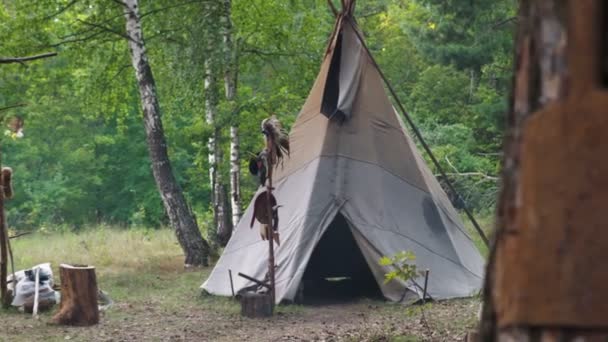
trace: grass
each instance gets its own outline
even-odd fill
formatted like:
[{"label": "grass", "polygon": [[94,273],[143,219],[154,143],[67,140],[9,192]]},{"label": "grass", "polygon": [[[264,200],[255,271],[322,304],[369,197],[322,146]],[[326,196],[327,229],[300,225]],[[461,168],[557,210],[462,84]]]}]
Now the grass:
[{"label": "grass", "polygon": [[76,233],[35,233],[12,241],[17,269],[29,268],[42,262],[51,262],[58,282],[58,266],[61,262],[95,265],[99,287],[109,294],[116,304],[103,313],[100,324],[89,328],[61,327],[47,324],[54,312],[43,313],[39,321],[14,309],[0,310],[0,341],[30,341],[35,340],[56,341],[156,341],[179,340],[224,341],[255,340],[313,340],[317,339],[355,341],[418,341],[438,338],[451,340],[462,335],[473,323],[478,304],[478,299],[429,304],[425,308],[434,332],[420,326],[420,310],[374,300],[362,300],[352,303],[329,306],[280,305],[276,309],[276,315],[268,320],[254,320],[241,318],[239,303],[230,298],[202,295],[199,288],[211,269],[183,269],[183,256],[172,231],[168,229],[152,230],[141,229],[121,230],[103,226]]},{"label": "grass", "polygon": [[[461,220],[462,220],[469,235],[480,252],[486,258],[489,252],[488,248],[485,244],[477,231],[471,222],[466,215],[462,215]],[[494,229],[494,222],[495,218],[493,213],[488,213],[484,214],[474,214],[476,220],[481,227],[485,234],[488,239],[491,239],[492,233]]]},{"label": "grass", "polygon": [[143,229],[117,230],[107,226],[101,226],[94,229],[90,229],[77,233],[50,233],[40,232],[19,238],[12,243],[15,254],[15,263],[17,268],[26,268],[42,262],[50,262],[57,267],[61,263],[74,263],[96,265],[100,274],[118,274],[136,269],[142,272],[161,272],[175,270],[176,262],[181,262],[182,252],[172,231],[168,229],[149,230]]}]

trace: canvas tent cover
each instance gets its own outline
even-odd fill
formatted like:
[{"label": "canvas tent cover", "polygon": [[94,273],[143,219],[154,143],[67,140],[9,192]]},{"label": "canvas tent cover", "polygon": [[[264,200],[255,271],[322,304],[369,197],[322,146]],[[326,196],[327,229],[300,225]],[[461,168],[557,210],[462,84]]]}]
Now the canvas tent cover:
[{"label": "canvas tent cover", "polygon": [[[356,25],[351,17],[340,14],[321,68],[313,87],[290,132],[291,157],[275,173],[275,195],[279,204],[279,230],[282,244],[275,248],[276,270],[276,301],[293,300],[312,253],[327,229],[339,213],[345,218],[360,249],[384,296],[394,301],[421,296],[421,290],[411,282],[384,282],[384,274],[391,270],[378,264],[379,259],[408,249],[415,254],[417,268],[430,270],[428,293],[435,299],[471,296],[481,288],[484,260],[465,231],[458,214],[417,150],[383,88],[381,77],[355,34]],[[249,227],[253,212],[253,201],[247,209],[215,267],[201,288],[212,294],[230,296],[231,292],[229,269],[234,274],[240,272],[264,280],[268,267],[268,242],[260,240],[257,221],[253,229]],[[254,284],[240,277],[234,277],[235,291]],[[340,114],[341,120],[332,119],[336,113]]]}]

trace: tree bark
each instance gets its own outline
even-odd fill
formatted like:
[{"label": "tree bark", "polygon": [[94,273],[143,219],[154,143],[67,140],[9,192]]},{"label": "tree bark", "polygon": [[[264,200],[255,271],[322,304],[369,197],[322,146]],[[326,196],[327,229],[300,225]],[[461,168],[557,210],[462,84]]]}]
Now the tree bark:
[{"label": "tree bark", "polygon": [[147,58],[143,34],[140,21],[138,0],[124,0],[126,23],[126,32],[129,37],[128,43],[131,55],[132,63],[136,73],[142,105],[147,142],[153,173],[165,210],[174,229],[178,240],[185,254],[185,266],[208,266],[208,257],[209,249],[207,242],[203,239],[193,214],[185,199],[181,189],[174,176],[167,150],[167,146],[164,134],[159,103],[152,71]]},{"label": "tree bark", "polygon": [[239,128],[236,124],[230,127],[230,169],[231,201],[232,225],[235,226],[239,223],[242,215],[241,202],[240,179],[240,151]]},{"label": "tree bark", "polygon": [[206,37],[207,41],[207,47],[204,64],[205,70],[204,82],[206,123],[212,129],[212,133],[208,141],[208,154],[210,185],[212,190],[213,220],[215,231],[213,235],[214,242],[223,246],[228,240],[231,234],[231,222],[229,219],[229,214],[226,209],[226,190],[223,184],[221,175],[219,168],[222,158],[221,147],[219,143],[221,132],[216,123],[218,107],[218,84],[217,77],[219,69],[219,62],[217,58],[218,38],[219,33],[218,28],[218,23],[213,20],[221,19],[221,6],[217,3],[208,3],[204,5],[207,13],[204,13],[206,24],[203,29],[207,31]]},{"label": "tree bark", "polygon": [[[8,293],[7,286],[8,266],[8,257],[7,253],[8,249],[8,234],[6,224],[4,206],[4,191],[0,190],[0,299],[2,303],[2,306],[6,308],[10,306],[11,299]],[[2,177],[0,177],[0,189],[3,189],[4,187],[2,183]]]},{"label": "tree bark", "polygon": [[63,325],[86,326],[94,325],[99,322],[98,295],[98,289],[96,280],[95,267],[89,266],[75,266],[63,264],[60,267],[61,291],[61,300],[59,312],[53,318],[54,323]]},{"label": "tree bark", "polygon": [[608,95],[601,81],[602,61],[606,59],[603,37],[600,33],[606,30],[606,5],[596,0],[555,0],[533,1],[521,1],[515,55],[515,70],[508,122],[502,173],[503,185],[499,200],[496,231],[488,263],[484,293],[484,305],[480,330],[482,341],[580,341],[608,339],[608,295],[605,290],[608,274],[604,271],[608,241],[602,209],[608,201],[608,144],[602,142],[608,129],[608,121],[605,111],[608,105]]},{"label": "tree bark", "polygon": [[239,131],[239,117],[235,102],[238,78],[238,50],[233,38],[233,24],[231,18],[231,0],[224,0],[223,22],[224,26],[223,30],[224,56],[225,63],[224,74],[225,96],[231,110],[230,145],[230,171],[231,201],[232,225],[236,226],[239,222],[242,215],[240,183],[240,154]]},{"label": "tree bark", "polygon": [[205,94],[205,120],[207,125],[210,126],[212,131],[207,143],[209,171],[209,176],[210,188],[212,192],[213,224],[213,233],[208,235],[211,238],[216,239],[219,232],[219,224],[222,213],[218,212],[223,208],[219,205],[221,192],[219,191],[221,185],[218,181],[219,150],[217,146],[219,135],[219,131],[215,124],[217,101],[215,90],[215,78],[214,71],[210,64],[212,63],[209,59],[205,59],[205,66],[204,90]]}]

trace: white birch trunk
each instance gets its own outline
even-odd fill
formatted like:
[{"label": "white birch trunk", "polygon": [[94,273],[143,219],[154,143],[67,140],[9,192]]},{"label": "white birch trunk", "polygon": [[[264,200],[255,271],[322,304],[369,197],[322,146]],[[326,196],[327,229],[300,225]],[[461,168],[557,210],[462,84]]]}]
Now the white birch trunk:
[{"label": "white birch trunk", "polygon": [[223,26],[224,57],[225,61],[224,80],[226,100],[230,103],[231,110],[233,110],[230,131],[230,170],[231,200],[232,224],[236,227],[242,215],[240,187],[240,156],[239,133],[238,122],[239,120],[235,102],[238,74],[237,49],[233,39],[233,26],[231,18],[231,0],[224,0],[224,8],[222,20]]},{"label": "white birch trunk", "polygon": [[211,66],[212,62],[209,57],[205,61],[205,76],[204,81],[205,103],[205,116],[206,124],[211,127],[212,131],[207,143],[208,152],[209,176],[210,187],[212,194],[212,205],[214,213],[213,226],[217,227],[218,223],[217,210],[216,210],[218,201],[217,188],[218,163],[219,155],[217,146],[217,142],[219,133],[215,126],[215,121],[217,104],[217,100],[214,87],[215,87],[215,77]]},{"label": "white birch trunk", "polygon": [[186,256],[185,265],[190,266],[208,265],[208,246],[201,234],[193,214],[190,209],[179,185],[174,177],[167,149],[167,144],[165,139],[159,103],[156,91],[155,82],[147,57],[140,20],[138,0],[124,0],[124,12],[126,19],[126,33],[129,38],[128,43],[132,62],[135,72],[141,99],[146,137],[153,173],[165,210],[176,233],[179,242]]},{"label": "white birch trunk", "polygon": [[230,129],[230,151],[231,155],[230,164],[231,205],[232,211],[232,219],[233,227],[237,225],[242,215],[240,199],[240,159],[239,154],[240,152],[238,130],[238,126],[232,126]]},{"label": "white birch trunk", "polygon": [[217,23],[213,22],[213,18],[217,15],[221,14],[221,4],[212,3],[206,5],[206,11],[205,15],[208,21],[203,29],[209,33],[206,35],[207,43],[207,48],[205,62],[205,77],[204,82],[205,100],[206,122],[213,130],[208,142],[208,153],[210,184],[212,191],[212,203],[214,214],[214,226],[215,230],[214,237],[215,242],[221,245],[225,245],[231,234],[232,229],[226,207],[227,200],[225,187],[223,185],[219,168],[222,158],[221,147],[219,143],[220,133],[220,129],[216,126],[216,122],[218,106],[218,86],[217,75],[219,63],[216,57],[216,50],[218,46],[217,27]]}]

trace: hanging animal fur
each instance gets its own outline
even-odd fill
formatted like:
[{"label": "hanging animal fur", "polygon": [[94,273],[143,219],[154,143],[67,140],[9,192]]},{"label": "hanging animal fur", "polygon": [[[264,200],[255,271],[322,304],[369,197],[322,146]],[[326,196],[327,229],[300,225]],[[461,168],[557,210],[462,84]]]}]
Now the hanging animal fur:
[{"label": "hanging animal fur", "polygon": [[1,171],[2,183],[2,189],[4,196],[5,199],[11,199],[13,196],[13,192],[11,180],[12,174],[12,169],[9,167],[2,167]]},{"label": "hanging animal fur", "polygon": [[[256,220],[262,224],[270,224],[272,219],[268,217],[268,202],[267,191],[258,194],[254,202],[254,212],[250,224],[250,228],[252,228],[255,220]],[[270,204],[271,208],[276,206],[277,204],[276,198],[271,194],[270,197]]]},{"label": "hanging animal fur", "polygon": [[269,151],[269,157],[268,159],[271,165],[274,166],[283,161],[285,155],[289,156],[290,151],[289,142],[289,138],[287,132],[283,129],[282,125],[275,115],[272,116],[262,121],[261,126],[262,132],[266,137],[266,150]]},{"label": "hanging animal fur", "polygon": [[280,243],[278,229],[278,208],[282,206],[278,205],[276,199],[272,194],[270,196],[271,218],[268,217],[268,201],[267,192],[261,192],[256,198],[254,202],[254,211],[249,228],[252,228],[256,219],[260,224],[260,235],[263,240],[269,240],[269,234],[272,234],[272,237],[278,246]]}]

